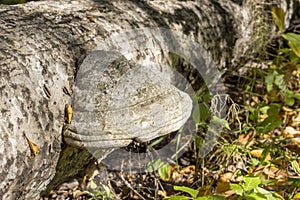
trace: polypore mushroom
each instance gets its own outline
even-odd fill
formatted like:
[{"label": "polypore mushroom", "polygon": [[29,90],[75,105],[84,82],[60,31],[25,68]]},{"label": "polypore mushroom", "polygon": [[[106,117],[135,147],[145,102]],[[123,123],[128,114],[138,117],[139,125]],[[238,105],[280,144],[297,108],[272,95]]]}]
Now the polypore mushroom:
[{"label": "polypore mushroom", "polygon": [[[66,143],[73,146],[81,148],[87,148],[92,154],[98,149],[105,149],[121,147],[125,147],[134,140],[145,142],[180,129],[190,116],[192,108],[192,101],[189,95],[179,90],[174,86],[156,69],[150,67],[138,65],[126,60],[126,58],[117,52],[97,51],[90,52],[81,65],[77,73],[73,93],[73,116],[70,129],[64,132],[64,138]],[[98,159],[106,155],[98,156]]]}]

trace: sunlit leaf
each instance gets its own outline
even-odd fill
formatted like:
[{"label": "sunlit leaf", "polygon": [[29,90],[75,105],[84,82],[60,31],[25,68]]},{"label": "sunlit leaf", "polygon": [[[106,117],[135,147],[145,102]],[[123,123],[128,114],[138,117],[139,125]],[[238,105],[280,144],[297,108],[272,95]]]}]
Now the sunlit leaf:
[{"label": "sunlit leaf", "polygon": [[244,190],[248,192],[252,191],[254,188],[259,187],[257,186],[261,184],[261,180],[260,177],[256,176],[245,176],[243,177],[244,185]]},{"label": "sunlit leaf", "polygon": [[245,197],[246,200],[268,200],[266,196],[265,198],[265,195],[258,193],[254,193],[254,192],[250,194]]},{"label": "sunlit leaf", "polygon": [[281,33],[282,32],[284,31],[284,22],[285,14],[283,9],[278,7],[273,7],[272,10],[272,15],[274,19],[276,24],[278,27]]},{"label": "sunlit leaf", "polygon": [[286,85],[284,79],[284,75],[276,75],[275,78],[274,82],[276,86],[277,84],[278,88],[284,91],[286,90]]},{"label": "sunlit leaf", "polygon": [[267,113],[270,108],[270,106],[264,106],[259,109],[263,114],[267,114]]},{"label": "sunlit leaf", "polygon": [[271,192],[260,187],[258,187],[254,189],[256,190],[255,191],[258,196],[265,196],[262,198],[264,198],[268,200],[284,200],[284,198],[283,198],[279,195],[274,192]]},{"label": "sunlit leaf", "polygon": [[300,198],[300,191],[299,193],[295,194],[294,199]]},{"label": "sunlit leaf", "polygon": [[295,93],[293,96],[295,99],[300,100],[300,93]]},{"label": "sunlit leaf", "polygon": [[173,197],[165,198],[163,199],[165,200],[189,200],[190,198],[186,196],[171,196]]},{"label": "sunlit leaf", "polygon": [[295,103],[295,99],[291,97],[287,96],[285,96],[284,100],[287,105],[289,106],[293,106]]},{"label": "sunlit leaf", "polygon": [[213,115],[211,123],[214,125],[216,125],[218,127],[222,127],[227,129],[230,130],[229,124],[227,120],[219,118],[220,117],[214,116]]},{"label": "sunlit leaf", "polygon": [[235,191],[236,194],[240,196],[243,196],[243,193],[244,191],[242,186],[238,184],[230,184],[230,188]]},{"label": "sunlit leaf", "polygon": [[[225,200],[227,199],[223,196],[219,195],[211,195],[210,197],[209,195],[207,199],[210,200]],[[196,200],[201,200],[197,198]]]},{"label": "sunlit leaf", "polygon": [[287,41],[288,39],[288,43],[291,48],[298,57],[300,57],[300,36],[299,34],[291,33],[286,33],[281,35],[284,37]]},{"label": "sunlit leaf", "polygon": [[193,189],[188,187],[182,186],[174,186],[174,190],[179,191],[185,192],[189,194],[194,198],[196,198],[198,194],[198,190]]}]

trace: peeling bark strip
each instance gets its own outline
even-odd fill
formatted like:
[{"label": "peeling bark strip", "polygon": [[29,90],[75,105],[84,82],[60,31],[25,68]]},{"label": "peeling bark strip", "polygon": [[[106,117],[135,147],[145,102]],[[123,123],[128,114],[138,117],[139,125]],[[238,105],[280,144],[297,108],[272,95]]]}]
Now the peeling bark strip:
[{"label": "peeling bark strip", "polygon": [[[71,97],[63,92],[64,87],[72,88],[78,64],[87,51],[91,50],[100,44],[107,37],[116,32],[142,27],[161,27],[182,32],[197,41],[212,54],[215,61],[222,66],[239,62],[245,54],[251,53],[261,42],[264,37],[274,30],[268,11],[272,5],[280,5],[276,0],[265,1],[247,0],[241,2],[224,0],[216,1],[203,0],[199,1],[180,1],[170,0],[163,3],[159,1],[75,1],[66,0],[62,1],[42,1],[10,6],[0,5],[0,93],[1,97],[0,108],[0,170],[0,196],[4,199],[33,199],[39,197],[39,192],[45,188],[55,173],[61,148],[61,136],[65,104],[70,103]],[[297,8],[299,1],[281,1],[282,6],[288,11],[286,26],[293,15],[293,9]],[[39,152],[36,156],[32,156],[27,142],[22,135],[23,131],[39,148]],[[70,169],[68,173],[73,175],[81,169]],[[76,157],[64,154],[64,158],[72,159]],[[59,163],[57,169],[63,170]],[[82,162],[89,160],[85,157]]]}]

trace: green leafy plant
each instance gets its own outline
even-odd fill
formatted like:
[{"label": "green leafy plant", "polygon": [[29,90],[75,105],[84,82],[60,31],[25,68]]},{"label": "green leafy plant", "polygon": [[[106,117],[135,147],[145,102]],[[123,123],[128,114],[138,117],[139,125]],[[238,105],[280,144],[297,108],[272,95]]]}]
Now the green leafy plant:
[{"label": "green leafy plant", "polygon": [[167,180],[169,179],[169,172],[171,169],[171,167],[169,163],[161,161],[160,159],[156,159],[152,161],[147,164],[147,171],[151,173],[152,172],[157,170],[159,175],[161,179],[166,181]]},{"label": "green leafy plant", "polygon": [[262,112],[267,115],[269,116],[262,121],[257,124],[256,129],[259,133],[267,133],[273,130],[277,127],[282,123],[281,119],[279,116],[280,106],[277,104],[271,104],[269,105],[265,107],[263,107],[267,110]]},{"label": "green leafy plant", "polygon": [[284,200],[281,196],[276,193],[272,192],[266,190],[259,186],[264,183],[263,182],[261,178],[257,176],[248,175],[243,177],[242,182],[241,184],[236,184],[230,183],[230,188],[235,191],[236,195],[240,196],[239,197],[238,199],[252,200],[264,200],[262,199],[271,200]]},{"label": "green leafy plant", "polygon": [[291,33],[291,32],[284,33],[284,22],[285,14],[283,9],[278,7],[273,7],[272,9],[272,13],[274,20],[276,24],[279,29],[281,36],[288,41],[288,44],[294,53],[299,57],[300,57],[300,35],[295,33]]},{"label": "green leafy plant", "polygon": [[[267,133],[273,130],[279,126],[281,125],[282,121],[279,114],[281,108],[281,104],[273,103],[267,104],[263,102],[255,106],[249,106],[249,110],[248,117],[249,119],[252,123],[251,127],[245,127],[243,131],[247,131],[249,129],[255,130],[257,132],[262,134]],[[261,118],[260,120],[260,116],[264,116],[263,115],[268,116],[262,120]]]},{"label": "green leafy plant", "polygon": [[92,179],[90,187],[90,191],[86,191],[91,197],[90,196],[89,200],[108,199],[114,199],[115,196],[113,194],[110,190],[106,185],[97,185]]},{"label": "green leafy plant", "polygon": [[198,106],[198,107],[194,109],[192,115],[194,122],[198,125],[205,122],[210,116],[211,114],[209,103],[211,100],[211,96],[208,92],[204,92],[200,91],[193,97],[193,100],[194,104]]},{"label": "green leafy plant", "polygon": [[189,199],[196,200],[225,200],[227,199],[223,196],[219,195],[213,195],[202,197],[198,197],[198,190],[183,186],[174,186],[174,190],[184,192],[190,195],[190,197],[186,196],[182,196],[178,195],[179,196],[174,196],[166,198],[163,199],[165,200],[191,200]]}]

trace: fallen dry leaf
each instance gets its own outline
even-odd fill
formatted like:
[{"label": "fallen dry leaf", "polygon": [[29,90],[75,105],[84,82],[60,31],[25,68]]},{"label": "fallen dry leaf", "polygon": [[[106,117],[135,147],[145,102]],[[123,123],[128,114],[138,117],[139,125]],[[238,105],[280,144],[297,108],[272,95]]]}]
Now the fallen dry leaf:
[{"label": "fallen dry leaf", "polygon": [[231,182],[232,179],[234,175],[235,174],[231,172],[227,172],[225,173],[220,175],[220,181],[223,182]]},{"label": "fallen dry leaf", "polygon": [[89,15],[85,16],[92,22],[96,22],[96,20],[93,16]]},{"label": "fallen dry leaf", "polygon": [[26,139],[31,151],[34,156],[36,156],[38,154],[39,150],[38,146],[34,143],[26,136],[25,132],[23,132],[23,134]]},{"label": "fallen dry leaf", "polygon": [[286,172],[279,169],[275,167],[271,166],[272,167],[266,167],[263,169],[263,173],[269,178],[278,180],[278,182],[286,182],[288,177],[287,173]]},{"label": "fallen dry leaf", "polygon": [[235,193],[234,191],[230,189],[230,183],[228,182],[218,182],[217,184],[217,188],[216,192],[217,194],[221,194],[225,196],[226,197],[228,197],[234,195]]},{"label": "fallen dry leaf", "polygon": [[66,103],[65,110],[65,114],[66,122],[69,126],[70,125],[72,118],[73,113],[71,105],[67,104]]},{"label": "fallen dry leaf", "polygon": [[252,138],[253,134],[253,133],[251,130],[249,133],[245,134],[241,134],[238,139],[238,140],[243,146],[247,147],[251,146],[254,142]]},{"label": "fallen dry leaf", "polygon": [[[250,154],[255,157],[257,158],[261,158],[263,151],[263,149],[256,149],[258,150],[254,150],[250,151]],[[271,159],[270,153],[269,152],[266,156],[265,160],[266,160],[270,161]]]},{"label": "fallen dry leaf", "polygon": [[162,190],[158,190],[158,195],[160,195],[164,197],[165,199],[167,197],[167,193],[164,189],[164,191]]},{"label": "fallen dry leaf", "polygon": [[288,126],[288,128],[287,126],[283,132],[283,134],[285,138],[289,138],[291,142],[292,142],[298,145],[300,144],[300,130],[296,130],[296,129],[290,126]]},{"label": "fallen dry leaf", "polygon": [[84,195],[88,194],[90,194],[86,191],[75,190],[73,193],[73,198],[76,199],[77,199]]},{"label": "fallen dry leaf", "polygon": [[260,101],[258,97],[256,96],[252,96],[251,98],[253,102],[257,103],[256,104],[260,103]]},{"label": "fallen dry leaf", "polygon": [[179,173],[182,174],[194,174],[195,172],[195,166],[193,165],[191,165],[186,167],[182,169],[181,169]]}]

